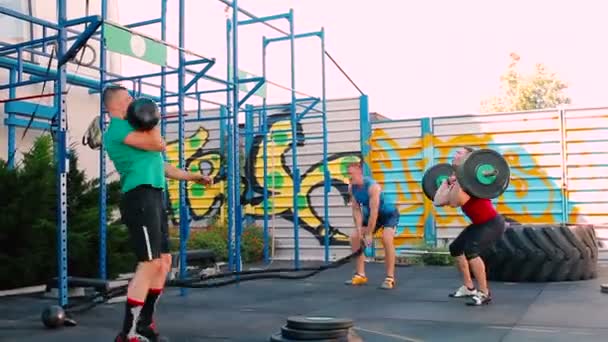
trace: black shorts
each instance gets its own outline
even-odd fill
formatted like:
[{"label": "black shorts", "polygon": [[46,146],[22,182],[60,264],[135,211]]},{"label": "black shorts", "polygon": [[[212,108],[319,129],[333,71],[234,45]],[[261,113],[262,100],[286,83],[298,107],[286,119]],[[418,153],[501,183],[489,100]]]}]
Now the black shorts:
[{"label": "black shorts", "polygon": [[482,224],[472,224],[466,227],[453,242],[449,245],[450,254],[455,257],[464,254],[467,259],[472,259],[480,256],[482,252],[491,247],[502,235],[505,229],[505,218],[501,215],[497,215],[496,217]]},{"label": "black shorts", "polygon": [[141,185],[123,194],[120,205],[121,220],[128,228],[131,242],[139,262],[148,261],[159,258],[162,253],[169,253],[169,242],[168,217],[165,209],[163,197],[164,193],[162,189],[155,188],[145,185]]},{"label": "black shorts", "polygon": [[[399,209],[395,209],[389,213],[379,213],[377,220],[376,225],[373,232],[375,233],[379,230],[385,228],[389,228],[396,229],[399,222],[400,214],[398,210]],[[363,226],[367,226],[369,217],[363,217]]]}]

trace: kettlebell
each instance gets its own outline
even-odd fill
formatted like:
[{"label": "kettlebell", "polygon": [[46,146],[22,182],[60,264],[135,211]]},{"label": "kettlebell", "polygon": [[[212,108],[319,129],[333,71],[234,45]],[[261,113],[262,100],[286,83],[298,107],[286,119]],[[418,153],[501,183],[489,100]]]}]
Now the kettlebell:
[{"label": "kettlebell", "polygon": [[143,97],[132,101],[127,110],[127,120],[134,129],[138,131],[148,131],[154,128],[160,120],[160,113],[159,108],[154,100]]},{"label": "kettlebell", "polygon": [[44,325],[48,328],[54,329],[63,326],[65,322],[66,318],[66,314],[64,310],[61,306],[55,305],[50,305],[45,308],[42,313],[41,318]]}]

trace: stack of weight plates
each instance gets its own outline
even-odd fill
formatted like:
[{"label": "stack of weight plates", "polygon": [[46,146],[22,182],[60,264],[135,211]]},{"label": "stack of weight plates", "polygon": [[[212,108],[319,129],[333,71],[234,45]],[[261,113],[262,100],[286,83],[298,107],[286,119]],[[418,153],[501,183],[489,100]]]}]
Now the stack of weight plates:
[{"label": "stack of weight plates", "polygon": [[281,328],[281,332],[277,332],[271,336],[270,341],[275,342],[305,341],[324,342],[346,342],[348,339],[349,331],[353,326],[353,321],[349,319],[330,317],[316,317],[295,316],[287,318],[287,324]]}]

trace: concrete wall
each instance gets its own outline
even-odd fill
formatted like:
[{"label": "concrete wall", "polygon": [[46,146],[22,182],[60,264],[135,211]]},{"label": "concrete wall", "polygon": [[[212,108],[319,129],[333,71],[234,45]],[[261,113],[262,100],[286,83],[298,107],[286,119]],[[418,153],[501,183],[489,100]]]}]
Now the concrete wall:
[{"label": "concrete wall", "polygon": [[[608,140],[605,135],[608,125],[608,109],[566,110],[562,112],[556,110],[469,116],[459,116],[374,123],[370,141],[372,148],[373,176],[381,182],[388,194],[398,202],[402,215],[398,232],[398,245],[403,247],[421,244],[432,231],[426,223],[435,221],[437,238],[440,246],[452,240],[468,224],[460,209],[444,208],[433,208],[424,196],[420,184],[424,170],[437,163],[448,162],[459,147],[465,145],[495,149],[505,156],[511,167],[511,182],[506,192],[494,201],[499,211],[511,218],[523,223],[549,224],[562,222],[583,223],[607,223],[608,155]],[[608,230],[600,227],[596,230],[601,238],[608,238]],[[430,156],[431,164],[425,162],[425,156]]]}]

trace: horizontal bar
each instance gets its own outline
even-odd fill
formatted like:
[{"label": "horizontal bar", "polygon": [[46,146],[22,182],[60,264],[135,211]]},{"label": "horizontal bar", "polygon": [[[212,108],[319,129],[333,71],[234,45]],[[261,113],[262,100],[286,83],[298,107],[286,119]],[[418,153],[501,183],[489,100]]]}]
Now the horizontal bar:
[{"label": "horizontal bar", "polygon": [[0,53],[11,50],[29,46],[31,45],[42,44],[48,41],[56,40],[59,37],[56,35],[48,37],[37,39],[20,43],[0,47]]},{"label": "horizontal bar", "polygon": [[247,25],[256,23],[265,22],[282,19],[289,19],[290,17],[289,13],[284,13],[286,14],[281,14],[269,16],[264,17],[254,18],[247,20],[240,21],[239,20],[238,25]]},{"label": "horizontal bar", "polygon": [[[188,92],[183,95],[187,96],[193,96],[205,94],[218,93],[225,92],[232,89],[232,87],[227,88],[229,89],[224,88],[209,90],[205,90],[192,92]],[[165,96],[166,98],[179,96],[179,94],[170,94]]]},{"label": "horizontal bar", "polygon": [[161,72],[149,74],[138,75],[113,78],[107,80],[106,83],[120,82],[125,81],[137,80],[147,78],[160,77],[164,75],[168,75],[175,74],[177,73],[177,69],[173,71]]},{"label": "horizontal bar", "polygon": [[78,51],[82,48],[100,26],[102,21],[97,20],[90,23],[80,36],[76,40],[69,49],[58,61],[58,66],[62,66],[64,64],[69,60],[73,59],[76,55]]},{"label": "horizontal bar", "polygon": [[91,15],[93,16],[87,16],[70,20],[66,21],[64,26],[67,27],[74,26],[91,22],[97,21],[101,22],[101,17],[96,15]]},{"label": "horizontal bar", "polygon": [[10,102],[5,105],[4,109],[5,113],[10,114],[8,113],[23,116],[39,118],[43,119],[50,120],[54,118],[57,112],[57,108],[49,106],[23,101],[19,101],[15,102]]},{"label": "horizontal bar", "polygon": [[214,58],[210,59],[204,58],[202,59],[192,60],[184,62],[186,63],[184,64],[188,66],[193,65],[195,65],[207,63],[211,62],[215,63],[216,61],[216,59]]},{"label": "horizontal bar", "polygon": [[35,17],[23,14],[17,11],[4,7],[0,6],[0,14],[3,14],[19,19],[39,25],[54,29],[59,31],[59,27],[57,24]]},{"label": "horizontal bar", "polygon": [[[224,117],[208,117],[210,118],[205,117],[193,119],[185,119],[184,122],[192,122],[209,121],[225,119],[231,119],[234,117],[232,116],[226,116]],[[165,123],[170,124],[175,124],[179,122],[176,120],[172,120],[174,121],[168,121]]]},{"label": "horizontal bar", "polygon": [[310,115],[312,116],[307,116],[306,119],[315,119],[322,118],[325,116],[323,115]]},{"label": "horizontal bar", "polygon": [[[297,141],[301,141],[318,140],[322,140],[325,138],[322,136],[304,136],[306,137],[296,139]],[[273,132],[275,132],[274,129]]]},{"label": "horizontal bar", "polygon": [[46,81],[53,81],[56,79],[52,78],[43,78],[39,80],[31,80],[19,82],[9,82],[8,84],[0,85],[0,90],[8,89],[13,88],[24,86],[31,85]]},{"label": "horizontal bar", "polygon": [[[290,40],[290,36],[286,36],[284,37],[266,38],[265,36],[263,39],[263,45],[266,46],[271,43],[283,41]],[[316,31],[318,32],[312,32],[294,35],[294,39],[299,39],[303,38],[314,37],[316,36],[320,38],[322,36],[322,32],[320,31]]]},{"label": "horizontal bar", "polygon": [[307,106],[302,113],[299,114],[297,118],[297,121],[299,121],[303,119],[307,113],[308,113],[321,101],[318,99],[314,99],[312,103]]},{"label": "horizontal bar", "polygon": [[27,120],[15,118],[8,118],[3,121],[6,126],[27,127],[30,125],[30,127],[31,128],[39,130],[46,130],[50,129],[55,132],[56,128],[57,127],[52,127],[50,123],[36,121],[32,121],[31,124],[29,119]]},{"label": "horizontal bar", "polygon": [[[44,94],[34,95],[19,97],[12,98],[1,100],[0,99],[0,103],[9,103],[11,102],[25,100],[37,98],[51,97],[55,96],[55,93],[50,93],[48,94]],[[67,91],[62,94],[67,95]]]},{"label": "horizontal bar", "polygon": [[144,26],[151,25],[162,22],[162,18],[157,18],[159,19],[153,19],[140,22],[133,23],[125,25],[125,27],[130,28],[134,28]]},{"label": "horizontal bar", "polygon": [[425,255],[429,254],[440,255],[448,255],[451,253],[447,251],[432,251],[424,250],[404,249],[400,249],[399,252],[400,255]]}]

